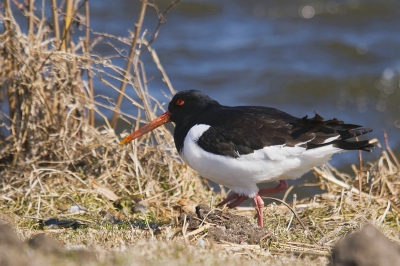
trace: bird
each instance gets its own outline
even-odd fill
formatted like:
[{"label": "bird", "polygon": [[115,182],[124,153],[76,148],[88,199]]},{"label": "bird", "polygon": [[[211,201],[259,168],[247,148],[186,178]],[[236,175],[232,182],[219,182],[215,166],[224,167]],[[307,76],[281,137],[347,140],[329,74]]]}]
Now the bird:
[{"label": "bird", "polygon": [[[354,124],[348,124],[336,119],[324,120],[317,112],[313,118],[304,117],[298,118],[274,108],[257,106],[225,106],[198,90],[185,90],[175,94],[169,104],[166,112],[126,137],[119,143],[122,145],[142,136],[167,122],[175,122],[174,137],[175,146],[183,161],[202,176],[218,184],[230,188],[233,193],[217,205],[220,206],[227,204],[228,208],[236,207],[249,198],[253,198],[257,216],[257,225],[263,228],[263,211],[264,203],[261,196],[286,190],[288,185],[286,180],[299,178],[314,167],[325,164],[336,153],[351,150],[361,150],[370,152],[374,145],[368,140],[348,140],[373,131]],[[259,189],[258,184],[279,181],[275,187]]]}]

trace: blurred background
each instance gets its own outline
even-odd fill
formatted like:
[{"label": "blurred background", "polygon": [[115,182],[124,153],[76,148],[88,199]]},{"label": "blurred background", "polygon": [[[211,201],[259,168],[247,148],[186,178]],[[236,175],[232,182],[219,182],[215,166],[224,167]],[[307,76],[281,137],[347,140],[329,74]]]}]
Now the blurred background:
[{"label": "blurred background", "polygon": [[[387,131],[392,148],[398,151],[400,138],[400,90],[399,86],[400,68],[400,1],[388,0],[295,1],[291,0],[247,1],[186,1],[179,2],[166,16],[167,23],[162,26],[158,37],[152,46],[156,49],[162,64],[176,90],[196,89],[204,92],[224,105],[258,105],[275,107],[300,117],[306,115],[313,116],[315,111],[327,119],[333,117],[375,129],[370,136],[383,140],[383,130]],[[121,0],[117,2],[102,1],[92,2],[92,27],[94,31],[108,32],[121,36],[129,36],[127,32],[133,30],[140,5],[138,1]],[[168,102],[163,93],[168,91],[155,64],[147,63],[146,68],[150,92],[162,102]],[[148,7],[143,28],[151,38],[158,21],[155,11]],[[115,54],[115,50],[104,41],[96,46],[99,54]],[[131,105],[128,100],[124,100],[122,110],[128,112]],[[145,52],[141,58],[144,62],[152,60]],[[170,1],[160,1],[161,11]],[[115,62],[124,66],[124,59],[114,59]],[[114,95],[106,88],[103,93],[109,96]],[[101,93],[102,84],[98,83],[96,90]],[[134,97],[133,91],[128,88],[126,92]]]},{"label": "blurred background", "polygon": [[[159,34],[152,46],[157,52],[175,90],[199,89],[224,105],[255,105],[275,107],[298,117],[311,116],[316,112],[326,119],[335,117],[346,122],[373,128],[374,132],[368,134],[368,138],[378,138],[383,144],[383,129],[388,133],[390,146],[399,156],[400,146],[400,0],[342,0],[338,1],[298,0],[241,0],[199,1],[181,0],[166,16],[167,23],[161,27]],[[93,33],[105,32],[127,38],[131,37],[140,7],[140,1],[120,0],[116,1],[91,1],[91,26]],[[150,93],[161,102],[169,103],[163,92],[169,94],[169,90],[148,53],[144,53],[141,58],[145,65]],[[113,63],[125,67],[126,59],[117,54],[113,46],[115,40],[104,37],[95,47],[95,51],[103,56],[108,56]],[[148,7],[142,31],[146,31],[147,39],[151,38],[158,24],[158,17],[153,8]],[[357,163],[358,152],[351,152],[334,157],[333,164],[337,167],[343,167],[349,170],[351,163]],[[95,79],[95,92],[115,99],[118,93]],[[127,113],[137,113],[136,108],[125,98],[121,110]],[[372,154],[364,154],[365,161],[379,157],[380,150],[376,149]],[[173,1],[156,1],[161,12]],[[121,123],[118,131],[131,130],[131,126]],[[129,45],[121,48],[121,54],[126,56],[129,51]],[[135,92],[128,85],[126,93],[135,98]],[[110,118],[113,111],[103,110]],[[104,98],[96,99],[108,103]],[[113,81],[118,88],[119,82]]]}]

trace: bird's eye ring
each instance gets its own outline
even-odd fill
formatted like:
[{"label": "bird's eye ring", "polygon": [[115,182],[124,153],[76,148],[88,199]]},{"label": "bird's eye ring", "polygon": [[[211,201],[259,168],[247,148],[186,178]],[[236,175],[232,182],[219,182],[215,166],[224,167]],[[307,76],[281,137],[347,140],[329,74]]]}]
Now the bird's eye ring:
[{"label": "bird's eye ring", "polygon": [[184,100],[180,99],[176,100],[175,104],[176,102],[176,105],[181,106],[184,104]]}]

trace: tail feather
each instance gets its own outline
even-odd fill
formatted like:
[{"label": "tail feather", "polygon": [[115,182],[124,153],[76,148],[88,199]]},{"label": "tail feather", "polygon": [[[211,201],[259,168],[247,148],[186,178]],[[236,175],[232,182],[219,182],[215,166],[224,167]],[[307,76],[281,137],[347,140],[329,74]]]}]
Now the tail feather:
[{"label": "tail feather", "polygon": [[369,152],[371,152],[374,147],[374,145],[369,143],[369,141],[368,140],[358,141],[349,141],[341,140],[332,141],[334,146],[344,150],[361,150]]},{"label": "tail feather", "polygon": [[359,136],[366,134],[373,131],[372,129],[368,128],[355,128],[357,129],[353,129],[342,131],[338,131],[339,135],[340,133],[340,138],[343,140]]},{"label": "tail feather", "polygon": [[366,134],[373,130],[369,128],[364,128],[359,125],[351,124],[347,124],[340,120],[337,120],[336,118],[324,121],[323,117],[317,114],[312,118],[308,120],[307,116],[302,118],[301,123],[299,123],[299,128],[291,134],[294,139],[311,133],[314,134],[314,138],[310,141],[306,143],[307,149],[312,149],[328,145],[332,145],[344,150],[361,150],[369,152],[375,147],[368,140],[354,141],[349,141],[349,139]]},{"label": "tail feather", "polygon": [[[368,128],[362,128],[359,126],[347,124],[343,124],[340,126],[344,129],[336,130],[336,134],[339,134],[339,137],[329,142],[311,142],[307,143],[307,148],[310,149],[316,148],[328,145],[332,145],[341,149],[346,150],[361,150],[371,152],[374,145],[368,142],[370,140],[353,141],[347,140],[349,139],[363,135],[373,131],[372,129]],[[326,138],[325,135],[322,139]],[[360,128],[353,128],[358,127]]]},{"label": "tail feather", "polygon": [[358,141],[349,141],[348,139],[366,134],[372,131],[372,129],[368,128],[355,128],[357,129],[352,129],[344,131],[340,131],[338,132],[340,135],[340,139],[339,139],[332,141],[332,144],[336,147],[346,150],[361,150],[369,152],[371,152],[375,145],[371,144],[370,144],[368,140]]}]

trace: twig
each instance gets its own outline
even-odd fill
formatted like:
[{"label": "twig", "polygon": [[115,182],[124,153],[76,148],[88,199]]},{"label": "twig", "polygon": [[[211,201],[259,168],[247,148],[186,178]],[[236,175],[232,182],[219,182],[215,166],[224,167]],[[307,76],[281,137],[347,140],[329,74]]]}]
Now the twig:
[{"label": "twig", "polygon": [[185,213],[184,218],[184,222],[182,228],[182,234],[185,241],[186,242],[188,242],[186,234],[187,230],[187,229],[189,225],[187,222],[187,216]]},{"label": "twig", "polygon": [[[90,14],[89,1],[86,1],[85,4],[86,17],[85,18],[86,27],[85,34],[85,53],[88,59],[90,58]],[[90,69],[91,65],[89,60],[89,63],[87,73],[89,88],[89,96],[91,100],[92,102],[94,98],[94,91],[92,75]],[[89,108],[89,124],[94,127],[95,123],[94,110],[93,108]]]},{"label": "twig", "polygon": [[34,16],[33,12],[34,8],[34,0],[29,0],[29,4],[28,9],[29,7],[28,22],[28,34],[30,41],[33,41],[34,33],[34,22],[33,24]]},{"label": "twig", "polygon": [[293,184],[292,186],[291,186],[286,190],[282,200],[285,201],[286,201],[287,198],[289,194],[294,188]]},{"label": "twig", "polygon": [[206,224],[202,226],[197,229],[190,232],[186,234],[186,237],[189,237],[197,234],[211,227],[212,224]]},{"label": "twig", "polygon": [[[363,174],[362,161],[362,157],[361,150],[358,151],[359,167],[358,177],[359,181],[359,190],[361,193],[362,189],[362,184]],[[359,203],[361,206],[363,202],[362,198],[362,194],[359,194]],[[357,138],[356,139],[357,141]]]},{"label": "twig", "polygon": [[165,70],[161,64],[157,54],[155,50],[149,47],[148,48],[148,49],[151,55],[153,60],[157,67],[160,71],[162,73],[163,79],[163,80],[167,85],[170,90],[171,93],[174,94],[176,93],[170,80]]},{"label": "twig", "polygon": [[315,171],[322,177],[330,182],[331,182],[345,189],[350,189],[352,193],[360,194],[360,193],[365,195],[367,197],[373,197],[374,199],[374,196],[368,194],[363,192],[359,192],[361,191],[357,189],[331,176],[326,175],[322,170],[316,167],[314,167],[313,170]]},{"label": "twig", "polygon": [[51,0],[51,5],[53,24],[53,29],[55,41],[55,44],[56,48],[59,44],[60,40],[60,34],[58,18],[57,5],[57,4],[56,0]]},{"label": "twig", "polygon": [[271,197],[264,196],[261,198],[277,201],[285,205],[295,216],[298,220],[301,225],[305,231],[309,233],[309,234],[306,235],[309,236],[312,241],[316,244],[318,244],[318,243],[311,233],[311,232],[308,228],[303,222],[296,212],[293,209],[290,205],[283,201],[279,199]]},{"label": "twig", "polygon": [[152,239],[154,239],[154,235],[153,230],[150,226],[148,220],[147,216],[144,212],[143,210],[142,212],[143,216],[145,217],[145,221],[151,235]]},{"label": "twig", "polygon": [[[135,31],[131,46],[131,47],[125,68],[125,72],[124,77],[119,90],[120,92],[117,99],[116,104],[116,110],[119,110],[122,102],[123,93],[125,92],[126,87],[128,80],[129,75],[130,77],[130,72],[134,57],[136,50],[136,48],[138,37],[140,33],[144,18],[146,10],[147,4],[147,0],[143,0],[142,3],[140,12],[138,20],[136,24],[135,25]],[[115,129],[118,119],[118,113],[114,111],[113,117],[111,121],[111,126]]]},{"label": "twig", "polygon": [[400,164],[396,156],[393,152],[388,143],[388,136],[385,130],[384,133],[384,137],[386,150],[388,151],[392,158],[395,162],[398,169],[400,168]]},{"label": "twig", "polygon": [[40,215],[41,201],[41,197],[39,193],[38,197],[37,210],[37,217],[41,216]]},{"label": "twig", "polygon": [[152,199],[156,198],[168,192],[176,189],[182,186],[181,184],[176,185],[178,186],[174,186],[174,187],[164,191],[154,196],[144,199],[142,200],[144,201],[148,201]]},{"label": "twig", "polygon": [[390,199],[389,201],[388,199],[387,207],[385,211],[382,215],[383,216],[379,217],[378,222],[381,226],[386,217],[388,212],[389,212],[391,205]]},{"label": "twig", "polygon": [[158,36],[161,25],[165,24],[166,22],[165,15],[181,0],[176,0],[170,4],[164,11],[163,13],[160,12],[156,4],[148,4],[151,6],[156,10],[159,20],[159,22],[153,36],[146,45],[146,48],[148,48],[155,40]]},{"label": "twig", "polygon": [[65,22],[63,30],[63,34],[61,47],[63,51],[67,51],[68,47],[69,47],[70,37],[70,27],[72,23],[73,9],[73,4],[74,0],[67,0],[65,5],[66,7],[66,13],[64,21]]}]

